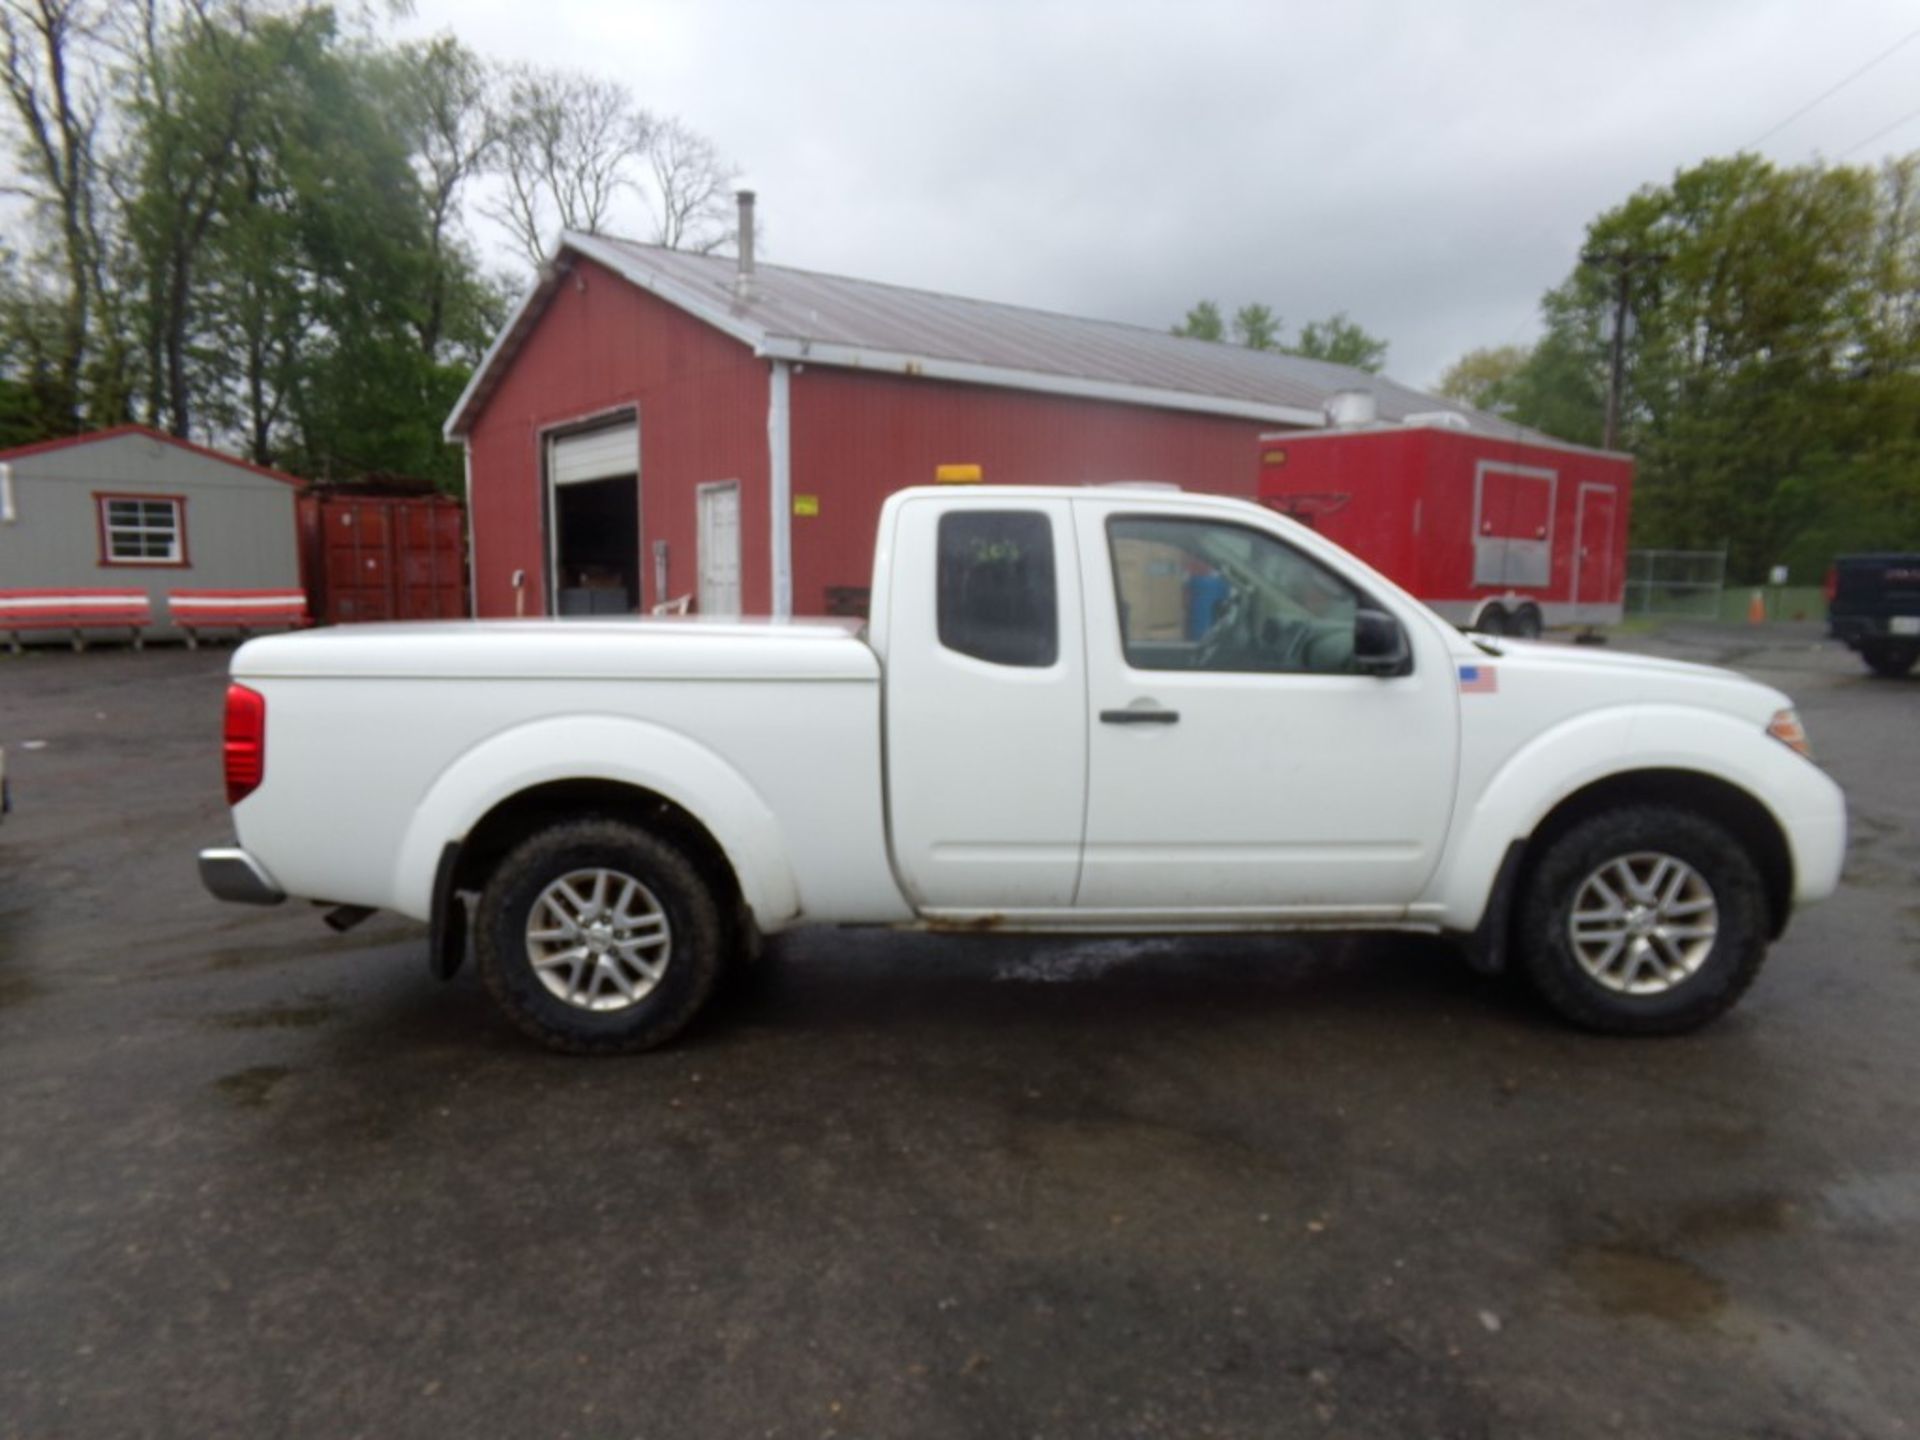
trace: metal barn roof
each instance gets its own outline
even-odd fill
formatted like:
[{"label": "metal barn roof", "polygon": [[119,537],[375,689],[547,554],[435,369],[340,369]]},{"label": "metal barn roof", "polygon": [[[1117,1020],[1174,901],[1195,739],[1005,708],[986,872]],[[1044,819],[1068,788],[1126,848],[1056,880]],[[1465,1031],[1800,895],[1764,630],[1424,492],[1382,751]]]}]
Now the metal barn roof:
[{"label": "metal barn roof", "polygon": [[1327,402],[1341,390],[1371,391],[1381,422],[1451,411],[1461,429],[1503,438],[1561,443],[1493,416],[1352,367],[1230,344],[1178,337],[1163,331],[766,264],[757,266],[743,296],[735,258],[673,250],[614,238],[567,231],[554,258],[493,345],[445,424],[449,440],[465,435],[576,254],[596,262],[725,332],[765,357],[1249,418],[1289,426],[1323,427]]}]

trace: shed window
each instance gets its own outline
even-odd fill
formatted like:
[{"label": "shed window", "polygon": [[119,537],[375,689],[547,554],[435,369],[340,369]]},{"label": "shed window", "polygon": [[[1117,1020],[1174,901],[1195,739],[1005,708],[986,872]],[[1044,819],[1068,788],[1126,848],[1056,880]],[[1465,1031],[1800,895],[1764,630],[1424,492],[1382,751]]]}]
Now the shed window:
[{"label": "shed window", "polygon": [[1051,522],[1045,514],[1033,511],[952,512],[940,518],[938,536],[938,634],[942,646],[990,663],[1037,668],[1051,666],[1058,657],[1058,608]]},{"label": "shed window", "polygon": [[173,497],[136,497],[98,496],[104,564],[182,565],[186,563],[186,543],[183,500]]}]

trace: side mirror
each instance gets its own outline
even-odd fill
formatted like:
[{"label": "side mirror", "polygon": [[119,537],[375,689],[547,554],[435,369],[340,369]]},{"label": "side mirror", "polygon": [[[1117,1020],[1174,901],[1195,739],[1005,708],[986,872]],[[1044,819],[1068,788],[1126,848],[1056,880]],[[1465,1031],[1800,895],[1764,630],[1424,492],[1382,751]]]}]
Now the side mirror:
[{"label": "side mirror", "polygon": [[1407,674],[1411,669],[1411,651],[1405,630],[1392,616],[1376,610],[1360,609],[1355,613],[1354,626],[1353,665],[1357,672],[1385,678]]}]

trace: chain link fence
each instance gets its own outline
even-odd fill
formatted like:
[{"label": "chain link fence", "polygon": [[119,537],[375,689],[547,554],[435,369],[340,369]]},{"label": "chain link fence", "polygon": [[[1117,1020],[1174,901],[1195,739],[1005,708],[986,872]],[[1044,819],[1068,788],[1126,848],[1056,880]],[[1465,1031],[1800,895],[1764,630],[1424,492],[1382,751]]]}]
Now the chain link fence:
[{"label": "chain link fence", "polygon": [[1726,551],[1641,550],[1629,550],[1623,599],[1625,614],[1714,620],[1720,615],[1726,570]]}]

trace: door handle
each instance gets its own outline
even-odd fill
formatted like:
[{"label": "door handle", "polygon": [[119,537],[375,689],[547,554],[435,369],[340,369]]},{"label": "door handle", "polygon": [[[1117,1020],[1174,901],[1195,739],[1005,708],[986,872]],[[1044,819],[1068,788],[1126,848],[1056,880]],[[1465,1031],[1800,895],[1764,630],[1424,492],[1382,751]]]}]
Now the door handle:
[{"label": "door handle", "polygon": [[1163,709],[1136,709],[1128,708],[1103,710],[1100,714],[1101,723],[1121,725],[1144,724],[1168,725],[1177,723],[1180,717],[1178,711]]}]

